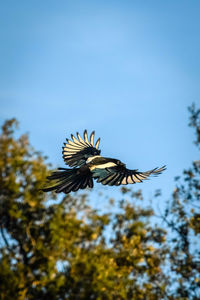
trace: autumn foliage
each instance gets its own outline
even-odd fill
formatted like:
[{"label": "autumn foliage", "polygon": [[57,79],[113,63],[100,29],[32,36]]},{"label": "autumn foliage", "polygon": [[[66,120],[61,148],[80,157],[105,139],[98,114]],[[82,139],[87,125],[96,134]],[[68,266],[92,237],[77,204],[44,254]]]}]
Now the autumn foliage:
[{"label": "autumn foliage", "polygon": [[[0,139],[0,246],[0,299],[8,300],[37,299],[87,299],[169,299],[174,300],[199,299],[200,295],[200,247],[199,243],[200,223],[200,161],[194,161],[189,169],[184,171],[182,178],[176,178],[175,188],[169,201],[161,200],[166,203],[165,208],[159,215],[149,207],[145,207],[141,191],[122,189],[121,196],[110,203],[110,209],[100,211],[96,210],[88,199],[88,194],[75,193],[57,198],[54,193],[45,194],[40,190],[51,167],[46,162],[46,158],[31,146],[27,135],[16,136],[17,120],[11,119],[3,124]],[[200,146],[200,112],[193,105],[190,109],[190,125],[196,130],[196,146]],[[100,201],[103,196],[98,196]]]}]

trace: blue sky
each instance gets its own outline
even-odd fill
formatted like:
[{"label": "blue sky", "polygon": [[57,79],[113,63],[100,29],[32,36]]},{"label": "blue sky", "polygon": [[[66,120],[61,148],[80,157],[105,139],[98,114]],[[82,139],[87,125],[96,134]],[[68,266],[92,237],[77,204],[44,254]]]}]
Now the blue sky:
[{"label": "blue sky", "polygon": [[[200,1],[74,1],[6,1],[0,2],[0,100],[1,108],[0,119],[1,125],[5,119],[16,117],[20,123],[20,132],[29,132],[31,142],[36,149],[44,152],[55,167],[64,166],[61,153],[61,148],[65,138],[78,131],[82,134],[85,127],[89,131],[95,129],[97,137],[101,137],[100,147],[104,156],[119,158],[126,163],[128,168],[138,168],[143,171],[166,164],[168,169],[159,177],[133,187],[134,189],[141,188],[148,197],[152,196],[154,189],[162,188],[167,200],[174,186],[174,176],[179,175],[183,169],[188,167],[193,159],[198,159],[198,153],[192,142],[194,138],[193,131],[188,126],[188,114],[187,107],[193,102],[200,105],[200,21],[199,17]],[[110,187],[106,189],[110,195],[118,193],[120,188]],[[95,185],[95,191],[105,190],[103,186]]]}]

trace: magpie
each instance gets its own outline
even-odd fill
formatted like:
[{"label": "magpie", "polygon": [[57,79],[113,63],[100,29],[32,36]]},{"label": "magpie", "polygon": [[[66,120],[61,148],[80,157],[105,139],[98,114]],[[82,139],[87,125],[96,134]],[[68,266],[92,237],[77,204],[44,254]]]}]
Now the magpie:
[{"label": "magpie", "polygon": [[59,168],[47,177],[48,183],[55,182],[50,186],[41,189],[45,192],[54,191],[57,193],[63,192],[67,194],[73,191],[74,192],[80,189],[84,189],[88,187],[93,188],[93,179],[96,179],[98,183],[105,185],[114,186],[133,184],[148,179],[149,176],[153,175],[155,176],[161,174],[166,169],[166,165],[160,168],[155,168],[145,172],[141,172],[136,169],[134,170],[127,169],[124,163],[117,159],[103,157],[99,154],[102,152],[98,149],[100,141],[99,137],[94,145],[94,130],[91,134],[89,140],[88,137],[87,130],[84,130],[83,139],[77,131],[77,137],[71,134],[71,139],[66,139],[66,143],[64,143],[62,154],[65,163],[72,168]]}]

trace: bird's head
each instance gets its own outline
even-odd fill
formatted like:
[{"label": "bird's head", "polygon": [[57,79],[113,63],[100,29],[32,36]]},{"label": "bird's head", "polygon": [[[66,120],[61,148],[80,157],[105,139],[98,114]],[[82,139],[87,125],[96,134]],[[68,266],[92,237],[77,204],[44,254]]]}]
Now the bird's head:
[{"label": "bird's head", "polygon": [[96,148],[93,152],[94,157],[96,155],[100,155],[101,151],[97,149]]},{"label": "bird's head", "polygon": [[89,147],[87,150],[87,154],[88,154],[90,158],[91,154],[94,156],[96,155],[100,155],[101,151],[102,150],[99,150],[93,147]]}]

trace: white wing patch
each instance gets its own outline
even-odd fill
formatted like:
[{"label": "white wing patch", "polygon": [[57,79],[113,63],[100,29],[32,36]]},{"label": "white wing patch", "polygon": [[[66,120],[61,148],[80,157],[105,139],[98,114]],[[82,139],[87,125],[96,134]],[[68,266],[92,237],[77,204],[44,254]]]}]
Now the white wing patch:
[{"label": "white wing patch", "polygon": [[102,157],[100,155],[96,155],[96,156],[89,157],[86,162],[86,164],[91,162],[93,160],[98,157]]},{"label": "white wing patch", "polygon": [[116,165],[116,164],[112,162],[110,162],[103,164],[99,165],[95,165],[90,167],[90,169],[91,171],[95,169],[103,169],[113,167],[117,166]]}]

